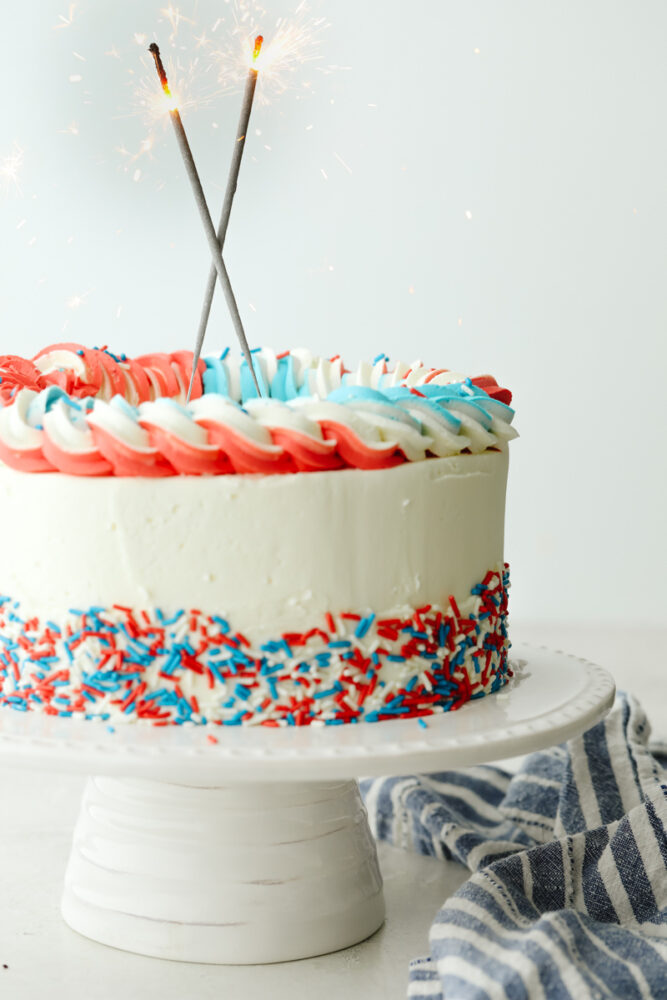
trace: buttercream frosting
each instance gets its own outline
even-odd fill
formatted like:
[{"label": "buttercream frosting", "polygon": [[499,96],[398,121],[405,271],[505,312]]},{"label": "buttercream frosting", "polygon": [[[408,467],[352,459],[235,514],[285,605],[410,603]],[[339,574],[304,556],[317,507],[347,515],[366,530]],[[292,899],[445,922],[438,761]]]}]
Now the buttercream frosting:
[{"label": "buttercream frosting", "polygon": [[374,469],[466,452],[479,453],[502,446],[515,435],[508,392],[487,375],[473,380],[455,372],[399,362],[390,370],[384,356],[348,372],[339,358],[317,358],[302,349],[281,355],[264,348],[254,354],[254,363],[263,395],[259,399],[245,361],[226,352],[199,360],[191,403],[185,406],[185,392],[193,356],[188,352],[145,355],[137,360],[63,343],[44,350],[32,360],[0,357],[0,461],[26,472],[59,471],[74,475],[150,476],[309,472],[347,467]]},{"label": "buttercream frosting", "polygon": [[190,404],[184,402],[192,363],[191,352],[157,353],[135,358],[59,343],[32,358],[0,357],[0,512],[6,525],[0,593],[0,705],[110,721],[142,719],[155,724],[205,723],[255,725],[339,724],[451,710],[502,685],[509,675],[506,619],[508,576],[503,553],[505,491],[512,417],[509,392],[491,379],[399,362],[390,369],[383,355],[350,371],[338,357],[323,360],[302,349],[279,355],[263,348],[253,356],[263,396],[258,398],[248,366],[226,352],[199,360]]}]

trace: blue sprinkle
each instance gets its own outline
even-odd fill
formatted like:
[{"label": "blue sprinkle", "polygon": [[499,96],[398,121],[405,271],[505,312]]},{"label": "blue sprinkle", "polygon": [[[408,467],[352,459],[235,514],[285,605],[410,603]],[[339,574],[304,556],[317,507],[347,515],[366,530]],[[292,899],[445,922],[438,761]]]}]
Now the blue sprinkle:
[{"label": "blue sprinkle", "polygon": [[324,690],[320,690],[311,696],[316,700],[320,700],[320,699],[334,695],[343,688],[339,686],[338,688],[334,687]]},{"label": "blue sprinkle", "polygon": [[364,637],[370,628],[375,618],[375,614],[370,614],[361,620],[358,624],[355,630],[355,637],[360,639]]}]

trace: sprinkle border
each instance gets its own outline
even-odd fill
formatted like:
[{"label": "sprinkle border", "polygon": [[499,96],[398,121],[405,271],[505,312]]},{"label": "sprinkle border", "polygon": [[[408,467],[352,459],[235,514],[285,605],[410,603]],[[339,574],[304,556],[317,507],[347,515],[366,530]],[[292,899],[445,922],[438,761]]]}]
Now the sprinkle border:
[{"label": "sprinkle border", "polygon": [[464,703],[500,689],[512,675],[508,664],[507,607],[509,571],[507,564],[489,570],[460,606],[452,595],[446,608],[428,605],[400,614],[326,613],[323,620],[305,633],[286,633],[255,645],[220,615],[206,615],[197,609],[181,609],[169,615],[159,609],[136,609],[120,606],[71,609],[62,623],[25,616],[18,602],[0,595],[0,703],[19,711],[34,710],[63,717],[81,717],[109,722],[141,720],[157,726],[189,724],[288,726],[373,722],[393,718],[423,717],[460,708]]}]

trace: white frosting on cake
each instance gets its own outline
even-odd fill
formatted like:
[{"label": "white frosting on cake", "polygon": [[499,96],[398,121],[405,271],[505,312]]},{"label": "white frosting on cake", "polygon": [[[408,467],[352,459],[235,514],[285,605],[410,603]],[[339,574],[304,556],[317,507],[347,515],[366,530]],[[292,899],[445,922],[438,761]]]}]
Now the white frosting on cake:
[{"label": "white frosting on cake", "polygon": [[229,616],[237,629],[268,635],[308,627],[327,611],[394,608],[446,603],[450,594],[464,600],[489,569],[503,562],[504,509],[508,457],[506,449],[459,455],[371,471],[357,469],[265,476],[174,477],[162,479],[110,477],[92,478],[55,474],[36,476],[0,466],[0,512],[4,526],[1,590],[41,617],[61,616],[73,607],[116,604],[173,611],[184,606]]}]

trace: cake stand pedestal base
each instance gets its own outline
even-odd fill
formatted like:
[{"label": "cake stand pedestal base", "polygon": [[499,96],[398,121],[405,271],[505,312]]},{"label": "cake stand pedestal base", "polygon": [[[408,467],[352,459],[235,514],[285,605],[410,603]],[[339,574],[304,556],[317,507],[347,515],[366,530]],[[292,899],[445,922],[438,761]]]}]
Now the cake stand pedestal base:
[{"label": "cake stand pedestal base", "polygon": [[184,961],[226,964],[256,964],[303,958],[338,950],[368,938],[384,921],[384,903],[375,847],[356,781],[247,783],[197,787],[140,779],[95,776],[87,781],[66,876],[62,910],[65,921],[76,931],[99,942],[143,955]]},{"label": "cake stand pedestal base", "polygon": [[0,762],[96,774],[86,788],[66,877],[62,914],[73,929],[99,942],[154,957],[219,964],[257,964],[303,958],[344,948],[367,938],[383,924],[384,904],[375,849],[355,779],[356,775],[413,774],[474,765],[542,749],[582,733],[605,717],[614,699],[614,683],[608,672],[575,656],[519,644],[512,649],[512,680],[502,692],[465,704],[460,711],[429,717],[424,728],[414,718],[332,727],[215,727],[215,739],[205,727],[128,725],[109,727],[67,717],[0,711]]}]

